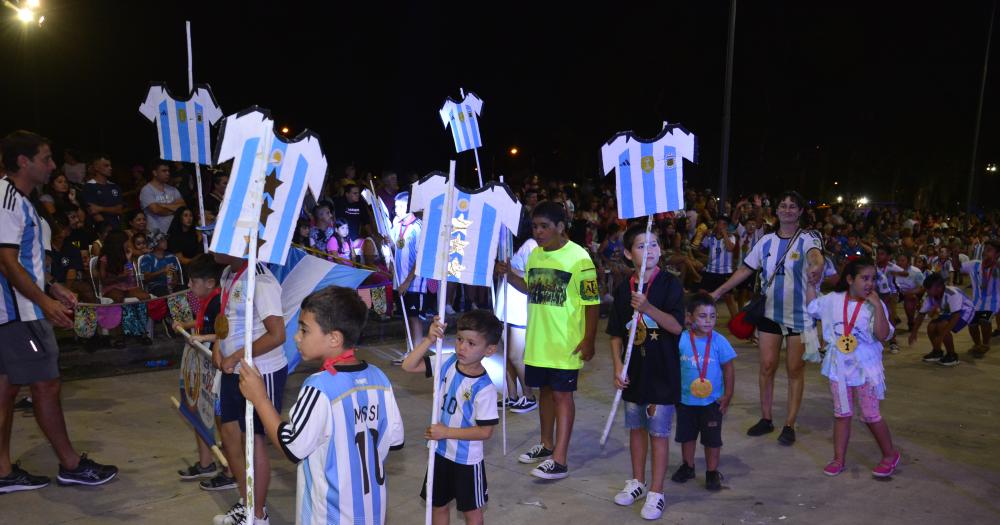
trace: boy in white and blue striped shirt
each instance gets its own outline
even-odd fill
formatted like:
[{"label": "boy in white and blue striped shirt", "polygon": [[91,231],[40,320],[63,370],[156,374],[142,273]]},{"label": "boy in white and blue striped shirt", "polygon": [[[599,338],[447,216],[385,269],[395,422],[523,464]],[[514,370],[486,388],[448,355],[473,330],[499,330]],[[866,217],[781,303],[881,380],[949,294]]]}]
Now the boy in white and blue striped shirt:
[{"label": "boy in white and blue striped shirt", "polygon": [[[439,423],[428,428],[425,434],[426,439],[437,440],[432,503],[435,524],[447,524],[449,520],[449,504],[454,498],[458,510],[464,513],[466,523],[483,523],[483,508],[488,500],[487,484],[483,456],[483,442],[489,439],[499,421],[496,403],[497,391],[481,362],[495,352],[501,336],[502,326],[490,310],[474,310],[463,315],[459,320],[454,354],[445,360],[440,371],[440,401],[436,403],[440,411]],[[426,352],[444,333],[445,325],[436,317],[427,335],[407,357],[402,364],[403,371],[433,375],[433,366]],[[426,481],[420,497],[426,498]]]},{"label": "boy in white and blue striped shirt", "polygon": [[[703,239],[701,245],[703,249],[707,250],[708,258],[708,263],[702,275],[701,288],[707,291],[715,290],[730,278],[734,270],[734,262],[737,245],[736,236],[729,231],[730,218],[721,214],[716,221],[715,228],[712,235],[706,235]],[[735,317],[738,312],[737,304],[732,293],[728,292],[723,296],[731,318]]]},{"label": "boy in white and blue striped shirt", "polygon": [[969,261],[961,264],[961,271],[970,275],[975,315],[969,325],[969,329],[974,345],[971,353],[974,357],[981,358],[990,348],[991,328],[991,320],[1000,310],[1000,272],[997,267],[997,258],[1000,253],[1000,241],[987,241],[983,244],[982,259]]}]

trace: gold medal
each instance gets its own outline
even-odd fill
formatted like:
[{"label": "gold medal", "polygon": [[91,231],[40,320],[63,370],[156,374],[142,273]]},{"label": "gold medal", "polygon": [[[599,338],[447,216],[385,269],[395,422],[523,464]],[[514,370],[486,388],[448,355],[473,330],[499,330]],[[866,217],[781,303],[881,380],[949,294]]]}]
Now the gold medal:
[{"label": "gold medal", "polygon": [[851,335],[844,335],[837,339],[835,344],[837,348],[841,353],[845,354],[849,354],[853,352],[857,347],[858,343],[855,337]]},{"label": "gold medal", "polygon": [[642,320],[641,316],[639,316],[636,322],[636,326],[634,344],[637,345],[643,345],[646,340],[647,336],[647,328]]},{"label": "gold medal", "polygon": [[697,398],[706,398],[710,396],[713,390],[713,387],[709,379],[699,378],[692,381],[690,385],[690,390],[692,395]]},{"label": "gold medal", "polygon": [[214,324],[214,328],[215,334],[218,339],[226,339],[229,334],[229,328],[228,321],[225,315],[221,312],[216,317]]},{"label": "gold medal", "polygon": [[404,239],[401,238],[397,240],[397,247],[401,249],[405,247],[405,243]]}]

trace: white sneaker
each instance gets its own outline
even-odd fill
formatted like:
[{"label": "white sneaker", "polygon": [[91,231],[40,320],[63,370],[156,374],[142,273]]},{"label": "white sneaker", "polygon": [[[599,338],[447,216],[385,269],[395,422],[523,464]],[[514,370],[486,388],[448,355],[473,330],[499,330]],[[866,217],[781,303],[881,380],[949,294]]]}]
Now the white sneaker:
[{"label": "white sneaker", "polygon": [[665,506],[665,499],[662,493],[649,492],[646,497],[645,503],[640,512],[641,517],[647,520],[654,520],[658,519],[662,516],[662,512]]},{"label": "white sneaker", "polygon": [[246,510],[243,499],[241,497],[240,500],[229,509],[225,514],[217,515],[213,518],[213,525],[230,525],[237,522],[237,519],[241,520],[245,518]]},{"label": "white sneaker", "polygon": [[615,503],[622,506],[628,506],[633,504],[638,499],[646,493],[646,486],[641,482],[635,479],[630,479],[626,481],[624,488],[613,498]]},{"label": "white sneaker", "polygon": [[536,399],[529,399],[522,395],[514,406],[510,408],[513,413],[526,413],[532,411],[536,409],[538,405]]},{"label": "white sneaker", "polygon": [[266,506],[264,508],[264,517],[260,518],[254,517],[253,525],[270,525],[269,517]]}]

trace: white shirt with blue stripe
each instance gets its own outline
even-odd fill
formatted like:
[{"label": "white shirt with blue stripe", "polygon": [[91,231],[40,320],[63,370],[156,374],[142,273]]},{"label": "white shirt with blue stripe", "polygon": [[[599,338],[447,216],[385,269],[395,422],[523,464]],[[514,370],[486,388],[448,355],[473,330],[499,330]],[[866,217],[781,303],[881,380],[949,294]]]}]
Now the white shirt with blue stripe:
[{"label": "white shirt with blue stripe", "polygon": [[[467,376],[458,369],[457,355],[453,354],[442,365],[440,382],[439,421],[442,425],[452,428],[467,428],[499,424],[499,418],[496,405],[497,391],[485,370],[478,376]],[[476,465],[483,461],[483,441],[449,439],[438,441],[436,450],[437,454],[456,463],[464,465]],[[425,356],[425,364],[428,376],[432,374],[433,368],[430,358]]]},{"label": "white shirt with blue stripe", "polygon": [[210,247],[210,251],[241,257],[247,255],[246,227],[239,227],[239,223],[259,225],[258,238],[264,241],[258,249],[258,261],[283,265],[287,257],[291,241],[307,189],[316,197],[322,188],[327,166],[317,135],[307,129],[290,141],[275,133],[270,113],[255,106],[236,114],[227,116],[220,127],[220,137],[215,156],[216,164],[233,159],[229,182],[218,215]]},{"label": "white shirt with blue stripe", "polygon": [[140,113],[150,120],[156,123],[161,158],[165,160],[196,163],[206,165],[212,165],[211,128],[223,115],[209,87],[203,84],[198,85],[188,99],[182,100],[172,97],[165,83],[152,83],[145,100],[139,107]]},{"label": "white shirt with blue stripe", "polygon": [[478,96],[469,92],[462,101],[455,101],[449,98],[445,102],[439,113],[446,129],[450,126],[454,141],[456,152],[460,153],[467,150],[482,147],[483,144],[478,121],[482,108],[483,102]]},{"label": "white shirt with blue stripe", "polygon": [[[40,289],[45,290],[45,253],[50,241],[50,231],[48,225],[39,215],[29,199],[18,190],[9,178],[5,177],[0,180],[0,247],[17,249],[18,253],[17,259],[19,264]],[[44,314],[40,307],[21,293],[0,272],[0,325],[15,321],[31,321],[45,319]]]},{"label": "white shirt with blue stripe", "polygon": [[338,367],[335,375],[323,370],[308,377],[301,388],[297,399],[289,412],[289,420],[280,424],[278,432],[281,447],[289,459],[297,463],[296,524],[379,525],[385,523],[387,500],[386,476],[384,462],[390,449],[402,448],[404,441],[403,423],[389,380],[381,370],[366,363]]},{"label": "white shirt with blue stripe", "polygon": [[680,126],[667,125],[658,136],[650,140],[641,139],[630,132],[619,133],[601,147],[601,153],[605,174],[617,170],[617,197],[619,218],[626,219],[684,209],[683,172],[683,159],[693,162],[695,158],[696,144],[695,136]]},{"label": "white shirt with blue stripe", "polygon": [[731,274],[733,271],[734,255],[732,250],[727,246],[727,242],[732,243],[735,248],[736,239],[734,235],[728,233],[722,238],[717,238],[714,234],[705,237],[702,242],[702,247],[707,249],[709,258],[705,271],[709,273],[720,274]]},{"label": "white shirt with blue stripe", "polygon": [[440,248],[446,249],[448,253],[446,272],[448,281],[480,286],[492,286],[493,272],[500,236],[500,226],[504,225],[512,231],[516,231],[519,223],[521,206],[506,185],[492,181],[479,190],[472,191],[456,186],[451,221],[452,232],[447,246],[442,246],[441,232],[445,229],[444,207],[447,189],[447,176],[440,172],[433,172],[414,184],[410,193],[409,212],[423,212],[423,226],[420,235],[416,275],[430,279],[439,279],[439,273],[436,267]]},{"label": "white shirt with blue stripe", "polygon": [[962,264],[962,271],[970,275],[973,296],[972,301],[976,311],[987,311],[995,313],[1000,312],[1000,265],[994,264],[988,280],[984,274],[982,260],[974,260]]},{"label": "white shirt with blue stripe", "polygon": [[[397,217],[393,219],[389,234],[390,241],[395,248],[394,267],[397,283],[402,283],[414,268],[418,257],[418,243],[422,229],[422,222],[410,213],[403,217]],[[415,275],[406,292],[422,293],[427,291],[426,282],[423,278]],[[398,245],[402,243],[402,248]]]},{"label": "white shirt with blue stripe", "polygon": [[782,266],[778,269],[777,264],[792,238],[782,239],[775,233],[767,234],[756,243],[742,263],[753,270],[761,270],[761,283],[766,284],[773,274],[774,278],[766,292],[765,317],[795,332],[800,332],[812,322],[806,310],[806,293],[808,264],[807,253],[813,249],[822,250],[822,241],[815,232],[803,230],[795,239],[794,245],[789,249]]},{"label": "white shirt with blue stripe", "polygon": [[938,309],[938,317],[949,317],[954,314],[958,313],[963,321],[967,323],[974,317],[976,310],[971,300],[957,288],[952,286],[946,286],[944,292],[940,301],[936,300],[927,294],[921,307],[918,313],[926,314]]},{"label": "white shirt with blue stripe", "polygon": [[892,274],[906,271],[894,263],[890,262],[883,268],[876,264],[876,286],[879,294],[894,294],[898,292],[897,281],[896,283],[897,276]]}]

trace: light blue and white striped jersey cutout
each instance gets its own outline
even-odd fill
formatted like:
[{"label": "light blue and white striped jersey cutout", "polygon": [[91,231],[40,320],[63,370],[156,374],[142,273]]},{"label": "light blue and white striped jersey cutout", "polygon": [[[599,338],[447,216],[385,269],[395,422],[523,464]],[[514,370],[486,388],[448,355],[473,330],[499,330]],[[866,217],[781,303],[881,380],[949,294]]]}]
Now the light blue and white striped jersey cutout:
[{"label": "light blue and white striped jersey cutout", "polygon": [[602,146],[601,152],[605,174],[617,169],[617,190],[618,214],[620,218],[627,219],[659,213],[684,209],[683,172],[683,159],[695,162],[696,137],[680,126],[667,125],[656,138],[647,141],[637,137],[630,132],[619,133]]},{"label": "light blue and white striped jersey cutout", "polygon": [[767,234],[757,242],[743,261],[746,266],[753,270],[761,270],[760,282],[764,284],[774,275],[770,288],[766,290],[765,317],[795,332],[801,332],[807,324],[812,322],[808,315],[805,302],[807,281],[807,253],[813,249],[822,250],[822,242],[818,235],[810,231],[802,231],[789,251],[781,268],[777,268],[777,263],[791,239],[783,239],[774,233]]},{"label": "light blue and white striped jersey cutout", "polygon": [[156,123],[161,158],[170,161],[189,162],[212,166],[211,127],[222,117],[222,113],[209,87],[203,84],[197,86],[188,99],[182,100],[173,97],[164,83],[152,83],[145,100],[139,107],[140,113],[150,120]]},{"label": "light blue and white striped jersey cutout", "polygon": [[[50,247],[51,230],[46,222],[41,218],[28,198],[21,194],[8,178],[4,177],[0,181],[0,245],[18,248],[18,262],[38,288],[45,290],[45,253]],[[44,319],[44,313],[38,305],[23,295],[0,272],[0,325],[15,321],[30,321]]]},{"label": "light blue and white striped jersey cutout", "polygon": [[[274,132],[272,119],[267,111],[255,106],[236,114],[228,116],[222,122],[215,157],[217,163],[233,159],[229,183],[219,210],[210,248],[214,252],[245,258],[248,251],[244,233],[236,227],[239,221],[259,222],[261,218],[261,207],[266,205],[269,210],[257,235],[266,242],[259,247],[258,260],[264,263],[284,264],[306,191],[318,197],[325,177],[327,162],[321,150],[318,136],[307,129],[289,142]],[[267,185],[262,181],[255,186],[254,181],[265,169],[268,176],[275,175],[279,181],[273,195],[263,193]]]},{"label": "light blue and white striped jersey cutout", "polygon": [[[478,190],[472,191],[456,186],[455,191],[452,221],[452,235],[448,245],[447,281],[480,286],[490,286],[500,237],[499,232],[501,224],[515,232],[520,219],[521,204],[517,202],[507,186],[493,180]],[[447,189],[447,176],[441,172],[433,172],[412,185],[409,206],[410,213],[423,212],[423,226],[420,236],[416,272],[418,276],[431,279],[438,279],[437,263],[441,240],[440,233],[445,226],[443,212],[445,197]]]},{"label": "light blue and white striped jersey cutout", "polygon": [[[470,428],[483,425],[495,425],[499,418],[496,405],[497,394],[496,389],[485,370],[479,377],[466,376],[457,369],[457,356],[453,354],[441,367],[442,374],[440,391],[441,395],[439,420],[441,424],[451,428]],[[483,441],[447,439],[438,441],[436,450],[437,454],[459,464],[468,465],[475,465],[483,460]]]},{"label": "light blue and white striped jersey cutout", "polygon": [[983,272],[982,261],[978,260],[974,260],[962,264],[962,271],[970,275],[973,296],[972,301],[976,311],[988,311],[996,313],[1000,311],[1000,268],[995,265],[990,273],[990,277],[987,283]]},{"label": "light blue and white striped jersey cutout", "polygon": [[326,523],[380,525],[386,521],[387,491],[384,463],[390,449],[400,448],[404,441],[403,422],[389,381],[383,372],[372,365],[363,364],[342,368],[335,376],[323,370],[307,377],[289,414],[289,421],[279,426],[279,438],[286,453],[298,459],[296,493],[296,524]]},{"label": "light blue and white striped jersey cutout", "polygon": [[467,150],[482,147],[482,138],[480,133],[478,119],[482,109],[483,102],[476,94],[469,92],[462,101],[455,101],[448,97],[439,112],[445,128],[450,126],[454,141],[456,152],[460,153]]},{"label": "light blue and white striped jersey cutout", "polygon": [[733,234],[727,233],[726,237],[719,239],[713,235],[709,235],[704,238],[701,245],[708,250],[708,255],[709,259],[706,268],[707,273],[724,274],[728,274],[733,272],[733,266],[734,258],[733,253],[726,244],[727,239],[735,245],[736,239]]}]

